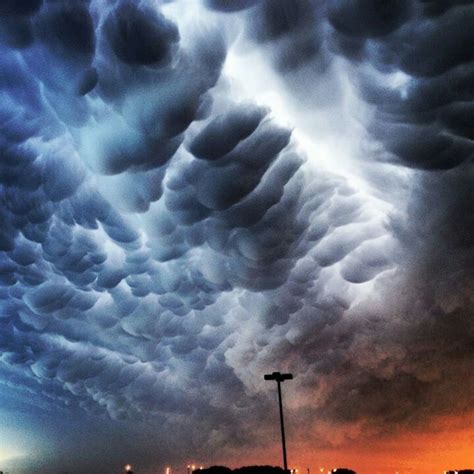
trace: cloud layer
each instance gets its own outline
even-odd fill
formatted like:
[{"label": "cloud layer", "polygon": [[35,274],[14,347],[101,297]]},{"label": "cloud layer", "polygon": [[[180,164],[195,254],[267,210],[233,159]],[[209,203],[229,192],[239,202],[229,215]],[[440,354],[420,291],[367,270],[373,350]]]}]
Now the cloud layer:
[{"label": "cloud layer", "polygon": [[[288,403],[290,427],[303,444],[309,430],[321,444],[343,443],[345,438],[427,424],[435,416],[461,413],[472,407],[474,330],[471,312],[473,289],[472,53],[470,34],[474,11],[471,2],[385,1],[202,1],[186,14],[180,1],[159,6],[150,1],[37,1],[5,1],[0,8],[0,115],[0,383],[8,390],[35,397],[33,410],[84,410],[100,426],[106,416],[124,423],[143,422],[178,460],[181,441],[211,452],[267,443],[273,426],[266,415],[274,403],[262,374],[277,368],[294,372],[294,396]],[[279,88],[275,93],[287,101],[287,123],[282,124],[274,106],[257,96],[243,99],[239,90],[253,84],[252,71],[239,71],[240,85],[225,72],[231,59],[254,50]],[[315,117],[346,144],[349,156],[318,160],[317,153],[325,138],[307,117]]]}]

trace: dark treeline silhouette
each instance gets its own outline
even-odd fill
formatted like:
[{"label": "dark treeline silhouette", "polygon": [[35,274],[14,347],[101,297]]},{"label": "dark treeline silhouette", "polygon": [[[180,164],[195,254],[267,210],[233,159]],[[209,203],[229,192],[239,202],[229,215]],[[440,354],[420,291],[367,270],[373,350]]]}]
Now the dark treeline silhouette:
[{"label": "dark treeline silhouette", "polygon": [[[284,474],[283,468],[266,465],[262,466],[247,466],[234,469],[233,470],[227,467],[223,466],[212,466],[208,468],[197,471],[193,471],[193,473],[200,474]],[[344,468],[338,468],[332,471],[333,473],[342,474],[356,474],[356,472],[350,469]]]},{"label": "dark treeline silhouette", "polygon": [[201,469],[193,471],[193,473],[200,474],[198,473],[205,474],[230,474],[233,470],[225,466],[221,466],[217,465],[216,466],[212,466],[208,468]]},{"label": "dark treeline silhouette", "polygon": [[474,474],[474,470],[470,469],[458,469],[454,470],[446,471],[446,474]]},{"label": "dark treeline silhouette", "polygon": [[266,465],[262,466],[247,466],[234,469],[233,470],[227,467],[223,466],[211,466],[211,467],[196,471],[193,471],[193,473],[200,474],[284,474],[283,468]]}]

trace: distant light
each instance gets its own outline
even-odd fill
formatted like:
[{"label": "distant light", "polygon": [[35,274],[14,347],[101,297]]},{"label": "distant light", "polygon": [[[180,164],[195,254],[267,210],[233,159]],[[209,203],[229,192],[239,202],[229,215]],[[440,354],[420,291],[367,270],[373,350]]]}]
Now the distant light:
[{"label": "distant light", "polygon": [[132,466],[130,464],[126,464],[128,465],[125,465],[125,469],[126,473],[127,471],[131,471],[132,470]]}]

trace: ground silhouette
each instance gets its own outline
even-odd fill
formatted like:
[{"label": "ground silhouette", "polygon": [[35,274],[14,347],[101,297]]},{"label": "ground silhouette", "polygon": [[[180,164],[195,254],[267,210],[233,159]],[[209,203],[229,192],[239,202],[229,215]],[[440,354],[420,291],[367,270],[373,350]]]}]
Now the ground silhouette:
[{"label": "ground silhouette", "polygon": [[255,466],[247,466],[234,469],[231,469],[225,466],[212,466],[208,468],[202,469],[199,470],[199,474],[284,474],[284,470],[281,468],[268,465],[259,466],[253,465]]},{"label": "ground silhouette", "polygon": [[[234,469],[231,469],[225,466],[212,466],[208,468],[204,469],[200,469],[198,474],[283,474],[286,472],[281,468],[267,465],[261,466],[253,465],[255,466],[247,466]],[[356,474],[356,472],[350,469],[344,468],[340,468],[333,470],[334,473],[341,474]]]}]

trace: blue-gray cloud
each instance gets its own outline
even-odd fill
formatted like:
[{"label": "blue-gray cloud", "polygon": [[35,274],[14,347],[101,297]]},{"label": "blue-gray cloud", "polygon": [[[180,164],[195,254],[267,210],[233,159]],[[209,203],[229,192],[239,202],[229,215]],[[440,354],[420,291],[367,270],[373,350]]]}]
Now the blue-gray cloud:
[{"label": "blue-gray cloud", "polygon": [[[447,389],[461,379],[470,384],[473,326],[467,310],[472,303],[472,104],[472,51],[469,47],[469,24],[474,10],[469,2],[451,2],[442,8],[433,2],[393,1],[377,4],[364,1],[202,2],[202,23],[180,22],[151,2],[45,1],[4,2],[0,8],[0,194],[0,381],[9,390],[33,395],[34,412],[87,413],[92,424],[110,423],[110,431],[139,422],[145,433],[168,445],[167,454],[181,460],[180,442],[211,456],[214,450],[265,444],[270,402],[261,379],[264,371],[280,368],[294,371],[301,396],[290,408],[295,432],[303,419],[343,423],[363,423],[379,430],[427,420],[431,415],[461,411],[472,402],[472,386],[453,401]],[[335,64],[349,72],[357,98],[372,111],[364,124],[367,155],[351,162],[375,193],[335,170],[311,166],[295,132],[278,121],[270,107],[240,99],[223,71],[234,40],[267,54],[285,94],[295,94],[304,113],[312,113],[320,76],[337,82]],[[224,23],[229,15],[238,20],[239,40],[223,33],[214,22],[216,14]]]}]

